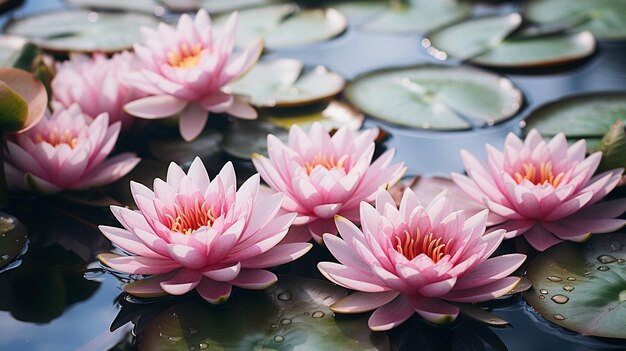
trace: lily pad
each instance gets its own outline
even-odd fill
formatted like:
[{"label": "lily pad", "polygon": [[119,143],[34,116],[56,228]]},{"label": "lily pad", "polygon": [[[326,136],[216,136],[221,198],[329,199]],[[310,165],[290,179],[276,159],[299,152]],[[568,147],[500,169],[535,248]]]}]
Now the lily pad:
[{"label": "lily pad", "polygon": [[68,3],[77,7],[100,10],[129,11],[141,12],[160,16],[164,14],[165,10],[159,3],[157,0],[131,0],[133,1],[125,0],[66,0]]},{"label": "lily pad", "polygon": [[16,218],[0,211],[0,270],[5,267],[19,256],[24,253],[28,240],[26,227]]},{"label": "lily pad", "polygon": [[320,103],[303,107],[293,108],[276,108],[261,111],[260,116],[257,120],[234,120],[225,133],[223,147],[225,152],[235,157],[246,160],[250,160],[253,153],[267,155],[267,134],[273,134],[285,142],[288,140],[288,130],[294,123],[307,131],[313,123],[318,122],[322,124],[330,131],[345,125],[352,130],[358,130],[363,124],[364,116],[350,105],[339,101],[333,101],[329,103]]},{"label": "lily pad", "polygon": [[619,168],[626,168],[626,143],[626,131],[621,120],[616,122],[604,136],[595,151],[602,151],[602,160],[599,166],[599,171],[604,171]]},{"label": "lily pad", "polygon": [[23,70],[14,68],[0,68],[0,131],[5,132],[23,132],[33,127],[43,116],[46,110],[48,102],[48,98],[45,86],[32,74]]},{"label": "lily pad", "polygon": [[535,0],[529,2],[526,8],[526,17],[532,21],[543,24],[553,24],[559,22],[567,26],[576,31],[589,31],[599,39],[621,39],[626,38],[626,2],[622,1],[608,0]]},{"label": "lily pad", "polygon": [[205,9],[211,13],[221,13],[230,12],[247,8],[269,5],[286,2],[286,0],[181,0],[161,0],[170,10],[182,12],[183,11],[195,11],[201,8]]},{"label": "lily pad", "polygon": [[97,12],[78,10],[47,12],[11,20],[4,28],[7,33],[28,38],[34,43],[46,50],[54,52],[83,52],[90,53],[95,51],[109,53],[130,49],[132,45],[141,40],[140,27],[155,27],[159,21],[154,17],[146,14],[134,13],[121,13]]},{"label": "lily pad", "polygon": [[533,282],[533,288],[524,294],[524,298],[540,315],[556,324],[584,335],[626,339],[624,328],[626,324],[626,266],[623,261],[626,257],[626,236],[622,234],[596,235],[583,244],[563,243],[541,253],[532,261],[527,270],[527,277]]},{"label": "lily pad", "polygon": [[516,88],[510,80],[498,75],[474,68],[437,65],[421,65],[411,67],[384,69],[368,73],[357,78],[346,86],[344,94],[355,106],[371,116],[395,124],[415,128],[438,130],[457,130],[470,129],[473,125],[491,125],[508,119],[514,116],[522,106],[523,98],[521,91]]},{"label": "lily pad", "polygon": [[595,51],[596,43],[592,34],[588,32],[574,33],[557,32],[550,34],[538,34],[510,35],[522,25],[522,18],[518,13],[506,15],[478,18],[459,23],[433,32],[422,43],[429,53],[439,59],[454,58],[485,66],[506,67],[513,68],[545,66],[568,63],[588,57]]},{"label": "lily pad", "polygon": [[349,21],[370,17],[382,13],[389,8],[390,1],[388,0],[339,0],[337,1],[332,1],[329,5],[336,9],[346,16]]},{"label": "lily pad", "polygon": [[386,10],[374,19],[363,26],[363,29],[370,31],[394,33],[422,33],[441,27],[469,16],[471,12],[471,5],[466,2],[454,0],[408,0],[406,1],[391,1]]},{"label": "lily pad", "polygon": [[534,111],[526,118],[524,132],[536,129],[545,137],[551,137],[563,131],[567,138],[573,140],[583,138],[600,139],[617,120],[626,121],[626,93],[610,92],[612,93],[599,93],[571,96],[542,106]]},{"label": "lily pad", "polygon": [[302,61],[295,59],[277,59],[257,63],[245,76],[228,86],[233,93],[250,96],[252,104],[259,107],[285,107],[309,104],[330,98],[340,93],[345,84],[345,79],[336,73],[330,71],[323,66],[317,66],[310,68],[305,68]]},{"label": "lily pad", "polygon": [[8,67],[13,66],[19,57],[21,53],[22,49],[27,42],[25,38],[15,36],[7,35],[0,35],[0,67]]},{"label": "lily pad", "polygon": [[150,150],[153,156],[157,159],[164,162],[175,162],[180,165],[186,166],[190,166],[195,157],[200,157],[205,164],[210,164],[217,159],[221,153],[222,134],[215,130],[208,130],[195,139],[189,142],[184,141],[180,137],[170,138],[164,138],[162,137],[150,140],[149,145]]},{"label": "lily pad", "polygon": [[138,336],[139,342],[139,350],[188,350],[192,349],[241,350],[372,350],[389,349],[389,342],[386,335],[378,335],[369,331],[365,317],[345,318],[336,318],[327,306],[347,294],[346,290],[324,281],[304,278],[281,276],[278,283],[264,291],[238,291],[234,301],[228,306],[216,308],[198,299],[188,299],[174,304],[157,315]]},{"label": "lily pad", "polygon": [[[237,29],[236,45],[242,47],[259,37],[263,37],[266,49],[275,49],[307,45],[324,41],[332,38],[342,33],[347,28],[347,20],[340,12],[334,9],[302,9],[294,4],[286,4],[254,8],[240,11]],[[215,20],[217,28],[223,28],[228,16],[220,16]]]}]

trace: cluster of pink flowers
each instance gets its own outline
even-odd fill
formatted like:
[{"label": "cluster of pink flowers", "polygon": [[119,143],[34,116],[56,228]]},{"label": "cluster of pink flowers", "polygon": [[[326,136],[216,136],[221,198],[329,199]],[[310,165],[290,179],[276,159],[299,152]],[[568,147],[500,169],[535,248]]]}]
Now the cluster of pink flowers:
[{"label": "cluster of pink flowers", "polygon": [[[546,142],[535,129],[523,140],[509,134],[502,152],[487,144],[486,163],[465,151],[460,154],[468,175],[452,174],[453,181],[484,210],[471,216],[456,209],[444,191],[426,204],[409,188],[397,205],[387,189],[406,173],[403,163],[392,163],[395,150],[389,150],[374,160],[376,129],[355,132],[343,126],[332,135],[317,122],[307,131],[293,125],[286,144],[273,135],[267,136],[268,156],[254,155],[253,163],[259,173],[249,178],[238,188],[233,166],[228,162],[212,180],[198,157],[186,172],[172,162],[165,180],[155,179],[152,189],[131,181],[131,190],[138,210],[114,206],[110,209],[123,228],[100,226],[102,233],[124,252],[99,255],[102,264],[120,272],[150,276],[126,285],[126,292],[142,297],[185,294],[194,290],[209,303],[221,303],[230,297],[233,287],[263,290],[279,279],[269,268],[294,261],[311,249],[310,238],[326,246],[338,262],[320,262],[318,268],[329,281],[356,291],[329,307],[337,313],[359,313],[374,310],[368,322],[372,330],[389,330],[416,314],[433,323],[453,321],[460,313],[458,303],[475,303],[497,298],[513,289],[521,278],[509,276],[521,266],[527,256],[514,254],[491,257],[502,240],[522,235],[540,252],[562,241],[584,241],[593,233],[612,232],[626,224],[620,217],[626,210],[626,199],[602,201],[621,179],[623,168],[595,174],[602,155],[596,152],[587,157],[584,140],[569,147],[563,133]],[[163,24],[143,31],[144,43],[135,45],[135,54],[125,52],[112,57],[75,55],[57,67],[58,73],[52,84],[54,110],[25,132],[9,136],[4,152],[7,179],[12,186],[49,194],[69,190],[83,190],[108,184],[129,173],[140,160],[130,152],[110,157],[123,126],[129,128],[133,116],[150,119],[178,116],[182,138],[190,141],[203,132],[209,113],[225,113],[250,120],[258,115],[244,97],[232,95],[223,87],[246,72],[257,60],[263,48],[260,39],[233,56],[236,14],[232,15],[218,37],[214,35],[208,14],[201,9],[196,16],[182,15],[176,28]],[[261,178],[271,189],[261,189]]]}]

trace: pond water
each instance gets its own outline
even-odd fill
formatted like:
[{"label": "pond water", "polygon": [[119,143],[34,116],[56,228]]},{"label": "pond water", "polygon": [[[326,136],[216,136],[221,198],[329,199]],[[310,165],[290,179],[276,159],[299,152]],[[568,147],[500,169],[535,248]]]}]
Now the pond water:
[{"label": "pond water", "polygon": [[[88,210],[87,220],[80,214],[84,209],[65,208],[53,203],[39,202],[35,204],[28,198],[14,204],[11,212],[20,217],[29,228],[32,238],[31,246],[19,267],[0,275],[0,350],[107,350],[116,346],[116,350],[141,349],[136,343],[129,342],[134,324],[126,323],[111,333],[111,326],[120,311],[119,298],[123,283],[111,274],[101,274],[99,264],[94,263],[95,254],[109,250],[111,245],[104,240],[93,224],[114,223],[106,209]],[[504,72],[525,95],[525,104],[522,111],[513,119],[500,125],[460,132],[448,133],[409,130],[367,119],[366,126],[381,126],[392,135],[386,146],[397,148],[396,159],[405,161],[411,175],[446,175],[452,171],[462,171],[458,150],[465,148],[479,155],[484,155],[484,142],[500,147],[508,131],[519,132],[519,123],[528,113],[541,104],[569,95],[590,92],[626,90],[626,43],[601,43],[594,56],[580,64],[556,71],[543,70],[539,72]],[[503,328],[490,327],[462,321],[448,327],[436,328],[414,320],[386,335],[393,350],[432,349],[468,349],[549,350],[626,349],[626,343],[581,336],[567,331],[541,318],[520,299],[490,303],[495,314],[508,320],[511,325]],[[436,61],[421,50],[419,37],[412,35],[388,35],[368,33],[352,28],[338,38],[299,49],[279,50],[269,53],[269,57],[289,57],[301,59],[308,64],[323,64],[351,79],[360,74],[381,67],[410,65]],[[4,24],[10,16],[65,8],[64,2],[50,0],[26,0],[22,6],[1,15],[0,24]],[[162,349],[170,349],[176,341],[163,338]],[[483,12],[498,12],[502,9],[481,4]],[[142,316],[159,313],[161,309],[151,312],[147,307]]]}]

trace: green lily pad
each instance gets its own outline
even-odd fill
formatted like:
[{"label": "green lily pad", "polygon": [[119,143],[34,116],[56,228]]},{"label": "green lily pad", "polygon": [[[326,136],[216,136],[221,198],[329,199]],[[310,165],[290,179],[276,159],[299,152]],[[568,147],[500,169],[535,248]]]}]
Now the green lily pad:
[{"label": "green lily pad", "polygon": [[570,139],[574,140],[582,138],[600,139],[607,133],[612,125],[618,120],[624,121],[626,117],[626,93],[610,92],[612,93],[595,93],[568,97],[542,106],[530,113],[525,122],[524,131],[527,132],[536,128],[543,136],[550,137],[562,132]]},{"label": "green lily pad", "polygon": [[535,22],[543,24],[552,24],[556,22],[560,22],[576,31],[589,31],[599,39],[621,39],[626,38],[626,2],[622,1],[608,0],[533,0],[528,3],[525,14],[528,19]]},{"label": "green lily pad", "polygon": [[28,240],[26,227],[16,218],[0,211],[0,269],[2,269],[23,253],[26,247]]},{"label": "green lily pad", "polygon": [[585,335],[625,339],[624,327],[626,323],[626,266],[624,262],[626,255],[624,248],[626,244],[626,234],[610,234],[608,235],[597,235],[583,244],[563,243],[541,253],[532,261],[527,270],[527,278],[533,282],[533,288],[524,294],[524,298],[532,308],[548,320],[563,327]]},{"label": "green lily pad", "polygon": [[446,53],[444,57],[451,56],[460,59],[469,59],[482,53],[487,52],[501,44],[504,39],[521,25],[522,21],[522,17],[516,13],[506,15],[473,19],[469,20],[437,30],[427,35],[428,39],[423,39],[422,44],[434,57],[441,58],[440,52]]},{"label": "green lily pad", "polygon": [[225,133],[223,147],[225,152],[239,159],[250,160],[253,153],[267,155],[267,134],[273,134],[286,143],[288,139],[288,130],[294,123],[307,131],[314,122],[320,123],[330,131],[346,125],[350,130],[359,130],[364,120],[363,114],[356,110],[349,104],[338,101],[333,101],[329,103],[321,103],[295,108],[278,108],[262,110],[258,119],[250,121],[237,119],[228,127]]},{"label": "green lily pad", "polygon": [[28,38],[43,49],[54,52],[83,52],[90,53],[96,51],[110,53],[132,48],[133,44],[141,40],[140,27],[156,27],[159,21],[154,17],[146,14],[134,13],[117,13],[76,10],[50,12],[12,19],[4,28],[7,33]]},{"label": "green lily pad", "polygon": [[367,17],[379,14],[388,9],[390,1],[388,0],[342,0],[332,1],[329,5],[336,9],[346,16],[351,22],[355,19],[359,19],[363,17]]},{"label": "green lily pad", "polygon": [[165,9],[160,5],[158,0],[134,0],[130,1],[126,0],[66,0],[68,3],[77,7],[100,10],[127,11],[131,11],[152,14],[159,16],[164,15]]},{"label": "green lily pad", "polygon": [[286,0],[182,0],[161,0],[170,10],[182,12],[185,11],[195,11],[201,8],[205,9],[211,13],[221,13],[230,12],[247,8],[269,5],[286,2]]},{"label": "green lily pad", "polygon": [[278,283],[264,291],[237,291],[231,304],[223,307],[214,307],[199,299],[187,299],[170,306],[153,319],[149,324],[138,336],[140,350],[188,350],[193,349],[234,350],[377,350],[390,348],[387,336],[369,331],[365,317],[361,316],[350,318],[334,318],[333,312],[326,307],[347,294],[347,290],[320,280],[304,278],[281,276]]},{"label": "green lily pad", "polygon": [[590,32],[572,33],[557,32],[549,34],[540,34],[510,35],[522,25],[522,17],[516,13],[505,15],[472,19],[432,32],[422,42],[428,53],[441,60],[451,57],[479,65],[512,68],[544,66],[567,63],[589,57],[595,50],[596,44],[593,36]]},{"label": "green lily pad", "polygon": [[356,78],[346,87],[344,94],[355,106],[371,116],[395,124],[415,128],[438,130],[457,130],[470,129],[473,125],[491,125],[509,119],[517,113],[523,102],[523,95],[510,80],[498,75],[474,68],[436,65],[421,65],[410,67],[385,69],[371,72]]},{"label": "green lily pad", "polygon": [[616,122],[604,136],[601,140],[600,144],[594,150],[602,152],[602,160],[598,168],[600,171],[604,171],[619,168],[626,168],[626,153],[623,151],[626,150],[626,131],[621,120]]},{"label": "green lily pad", "polygon": [[0,68],[0,131],[5,132],[23,132],[33,127],[43,116],[47,108],[48,100],[46,89],[44,85],[32,74],[23,70],[14,68]]},{"label": "green lily pad", "polygon": [[250,96],[252,104],[259,107],[285,107],[309,104],[330,98],[340,93],[345,84],[345,80],[339,75],[328,70],[323,66],[316,66],[309,69],[305,68],[302,61],[295,59],[276,59],[276,60],[258,62],[245,76],[228,86],[233,93]]},{"label": "green lily pad", "polygon": [[[254,8],[240,11],[237,29],[236,43],[240,48],[260,37],[264,38],[265,48],[274,49],[306,45],[324,41],[341,34],[347,28],[347,20],[340,12],[334,9],[302,9],[294,4],[286,4]],[[225,22],[229,16],[225,15],[217,18],[215,22],[217,28],[223,28]]]},{"label": "green lily pad", "polygon": [[13,66],[21,54],[22,48],[27,44],[27,40],[24,38],[15,36],[7,35],[0,35],[0,67],[9,67]]},{"label": "green lily pad", "polygon": [[441,27],[469,16],[471,12],[471,5],[467,2],[452,0],[409,0],[407,1],[391,1],[386,10],[374,19],[363,26],[363,29],[370,31],[394,33],[422,33]]},{"label": "green lily pad", "polygon": [[180,165],[190,166],[195,157],[200,157],[205,164],[210,164],[218,158],[221,153],[221,143],[223,138],[221,133],[216,130],[207,130],[194,140],[187,142],[178,137],[172,138],[165,138],[161,137],[150,140],[149,145],[151,154],[157,159],[164,162],[175,162]]}]

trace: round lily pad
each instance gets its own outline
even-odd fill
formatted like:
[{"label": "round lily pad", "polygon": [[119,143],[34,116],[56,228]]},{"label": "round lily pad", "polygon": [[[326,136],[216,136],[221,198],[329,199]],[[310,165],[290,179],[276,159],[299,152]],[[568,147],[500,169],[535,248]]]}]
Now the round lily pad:
[{"label": "round lily pad", "polygon": [[617,120],[626,121],[626,93],[616,93],[599,93],[571,96],[542,106],[535,110],[526,118],[524,130],[527,132],[536,128],[544,137],[550,137],[562,132],[569,138],[577,139],[589,137],[600,139]]},{"label": "round lily pad", "polygon": [[589,31],[595,35],[598,39],[621,39],[626,38],[626,2],[618,0],[533,0],[528,3],[526,9],[526,17],[532,21],[543,24],[548,24],[561,23],[565,26],[577,31]]},{"label": "round lily pad", "polygon": [[232,302],[229,306],[216,308],[199,299],[187,299],[174,304],[160,312],[138,335],[139,350],[201,350],[205,349],[226,350],[289,350],[293,351],[310,350],[381,350],[390,349],[389,341],[386,335],[373,333],[368,328],[365,316],[349,318],[335,318],[333,313],[327,306],[348,293],[344,288],[319,280],[285,276],[281,276],[278,283],[264,291],[236,291]]},{"label": "round lily pad", "polygon": [[250,96],[252,104],[259,107],[282,107],[304,105],[330,98],[340,93],[345,84],[345,80],[339,75],[328,70],[323,66],[317,66],[306,69],[302,61],[295,59],[277,59],[257,63],[245,76],[228,86],[233,93]]},{"label": "round lily pad", "polygon": [[205,164],[209,164],[221,154],[221,150],[222,134],[215,130],[208,130],[195,139],[188,142],[183,140],[179,137],[171,138],[165,138],[161,137],[149,141],[149,147],[152,155],[158,160],[165,162],[175,162],[180,165],[186,166],[190,166],[195,157],[200,157]]},{"label": "round lily pad", "polygon": [[329,103],[320,103],[312,105],[294,108],[276,108],[261,111],[259,118],[251,121],[238,119],[234,121],[225,132],[223,146],[225,152],[235,157],[246,160],[250,160],[253,153],[267,155],[267,134],[273,134],[287,143],[289,129],[294,123],[307,131],[313,123],[318,122],[322,124],[330,131],[345,125],[352,130],[357,130],[362,126],[364,119],[363,114],[356,110],[349,104],[337,101],[333,101]]},{"label": "round lily pad", "polygon": [[472,19],[430,33],[422,42],[428,53],[439,59],[445,59],[449,57],[466,60],[471,63],[488,66],[515,68],[544,66],[567,63],[588,57],[595,51],[596,43],[592,34],[588,32],[572,33],[557,32],[550,34],[540,32],[534,35],[527,33],[517,35],[512,33],[519,28],[522,23],[522,18],[518,13]]},{"label": "round lily pad", "polygon": [[[260,37],[264,38],[265,48],[274,49],[307,45],[327,40],[340,34],[347,28],[347,20],[340,12],[334,9],[302,9],[294,4],[285,4],[248,9],[240,11],[237,29],[236,43],[240,48]],[[216,23],[217,28],[222,28],[228,16],[224,15],[217,18]]]},{"label": "round lily pad", "polygon": [[371,116],[395,124],[415,128],[438,130],[459,130],[468,129],[475,125],[491,125],[508,119],[515,115],[522,106],[523,96],[510,80],[498,75],[474,68],[437,65],[421,65],[409,67],[384,69],[368,73],[357,78],[346,86],[344,94],[355,106]]},{"label": "round lily pad", "polygon": [[123,13],[97,12],[78,10],[70,11],[47,12],[11,20],[5,27],[5,33],[26,37],[43,49],[55,52],[85,52],[90,53],[96,51],[110,53],[130,49],[133,44],[141,40],[140,27],[155,27],[159,21],[154,17],[146,14],[134,13]]},{"label": "round lily pad", "polygon": [[371,31],[397,33],[423,33],[441,27],[469,16],[471,12],[471,5],[466,2],[454,0],[408,0],[406,1],[391,1],[386,10],[374,19],[363,26],[363,29]]},{"label": "round lily pad", "polygon": [[626,255],[624,249],[626,238],[624,234],[595,235],[590,240],[582,244],[562,243],[538,255],[530,264],[527,271],[527,278],[533,282],[533,288],[524,294],[524,298],[532,308],[548,320],[565,328],[587,335],[625,339],[624,327],[626,323],[626,267],[625,263]]},{"label": "round lily pad", "polygon": [[125,0],[64,0],[77,7],[100,10],[125,11],[131,11],[147,13],[159,16],[163,15],[165,11],[164,7],[160,5],[158,0],[131,0],[133,1]]},{"label": "round lily pad", "polygon": [[27,232],[26,228],[18,219],[3,212],[0,212],[0,269],[2,269],[23,253],[28,242]]},{"label": "round lily pad", "polygon": [[230,12],[247,8],[263,6],[286,2],[286,0],[181,0],[161,0],[171,11],[195,11],[201,8],[205,9],[211,13],[219,13]]},{"label": "round lily pad", "polygon": [[8,67],[13,65],[19,57],[23,47],[26,45],[27,41],[25,38],[15,36],[7,35],[0,35],[0,67]]}]

